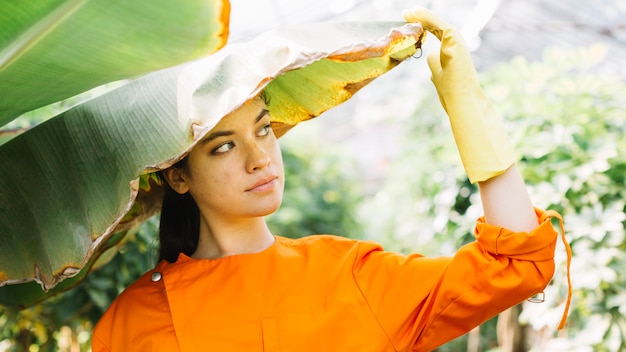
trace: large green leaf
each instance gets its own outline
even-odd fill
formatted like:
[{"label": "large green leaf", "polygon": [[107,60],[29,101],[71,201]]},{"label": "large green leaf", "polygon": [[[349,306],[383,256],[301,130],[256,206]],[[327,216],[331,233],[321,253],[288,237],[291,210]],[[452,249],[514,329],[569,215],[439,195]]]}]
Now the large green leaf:
[{"label": "large green leaf", "polygon": [[[148,75],[101,96],[81,104],[0,146],[0,188],[4,191],[0,195],[0,279],[8,284],[15,284],[35,280],[47,290],[79,272],[112,236],[155,213],[160,207],[160,186],[150,176],[153,171],[167,167],[179,159],[224,116],[265,90],[269,97],[269,108],[276,132],[280,135],[299,122],[316,116],[348,99],[362,87],[415,53],[420,44],[422,29],[418,24],[371,22],[317,24],[282,29],[265,34],[249,42],[231,44],[209,57]],[[11,290],[13,285],[7,285],[1,290]]]},{"label": "large green leaf", "polygon": [[5,125],[23,113],[83,92],[98,85],[143,74],[182,63],[209,54],[225,44],[228,33],[229,2],[225,0],[34,0],[26,1],[6,0],[0,2],[0,85],[0,126]]}]

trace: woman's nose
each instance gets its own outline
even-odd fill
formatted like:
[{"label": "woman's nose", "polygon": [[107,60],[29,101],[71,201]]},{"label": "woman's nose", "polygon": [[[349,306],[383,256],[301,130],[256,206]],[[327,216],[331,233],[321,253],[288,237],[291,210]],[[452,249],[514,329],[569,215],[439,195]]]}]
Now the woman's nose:
[{"label": "woman's nose", "polygon": [[255,171],[260,170],[266,167],[270,164],[271,160],[270,156],[263,147],[256,143],[251,143],[249,147],[248,158],[247,156],[246,167],[247,172],[251,173]]}]

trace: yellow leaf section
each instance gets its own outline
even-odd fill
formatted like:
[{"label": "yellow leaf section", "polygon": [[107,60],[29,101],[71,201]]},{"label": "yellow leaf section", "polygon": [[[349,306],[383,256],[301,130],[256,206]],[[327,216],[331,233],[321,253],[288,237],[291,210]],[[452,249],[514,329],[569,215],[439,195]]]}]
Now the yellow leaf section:
[{"label": "yellow leaf section", "polygon": [[[416,52],[420,44],[412,40],[401,41],[406,46],[397,51],[377,57],[384,48],[372,48],[376,53],[370,53],[366,50],[338,55],[320,60],[300,69],[288,72],[276,78],[267,85],[265,92],[269,100],[268,108],[271,116],[274,130],[277,136],[281,136],[298,123],[318,116],[325,111],[342,103],[349,99],[361,88],[375,78],[382,75]],[[397,43],[391,48],[398,49]],[[375,56],[372,58],[362,58]]]}]

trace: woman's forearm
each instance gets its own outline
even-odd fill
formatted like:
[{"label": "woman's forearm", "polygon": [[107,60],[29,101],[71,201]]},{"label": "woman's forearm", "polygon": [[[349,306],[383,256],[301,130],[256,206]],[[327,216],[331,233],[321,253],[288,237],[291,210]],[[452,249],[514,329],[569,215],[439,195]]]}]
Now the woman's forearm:
[{"label": "woman's forearm", "polygon": [[478,183],[480,193],[486,222],[490,224],[506,228],[512,231],[521,232],[528,232],[536,227],[538,223],[531,200],[523,180],[515,165],[513,165],[502,174],[485,181]]}]

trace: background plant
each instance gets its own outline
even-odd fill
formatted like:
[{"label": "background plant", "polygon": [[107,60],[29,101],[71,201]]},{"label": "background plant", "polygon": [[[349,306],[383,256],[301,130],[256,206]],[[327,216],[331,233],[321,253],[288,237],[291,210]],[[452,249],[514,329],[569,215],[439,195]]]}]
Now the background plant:
[{"label": "background plant", "polygon": [[[555,333],[563,308],[567,285],[565,281],[565,253],[561,243],[557,248],[557,271],[553,281],[546,291],[547,304],[524,304],[519,323],[527,330],[518,350],[550,351],[563,348],[580,351],[619,351],[626,348],[626,278],[623,269],[626,265],[624,226],[626,219],[625,212],[626,140],[625,135],[626,83],[591,73],[594,66],[603,60],[606,52],[603,46],[593,46],[570,51],[556,49],[546,50],[542,62],[532,62],[518,58],[481,75],[484,88],[501,112],[520,157],[519,167],[527,181],[533,201],[538,207],[557,210],[564,216],[567,236],[574,253],[572,268],[574,300],[566,330]],[[411,118],[400,121],[408,126],[401,154],[391,166],[383,186],[361,209],[369,237],[379,240],[392,250],[421,252],[430,255],[448,255],[469,239],[473,221],[482,213],[476,187],[468,183],[462,171],[446,118],[443,114],[436,97],[431,90]],[[492,346],[499,346],[492,324],[483,328],[480,350],[487,350]],[[458,340],[441,350],[459,350]]]}]

